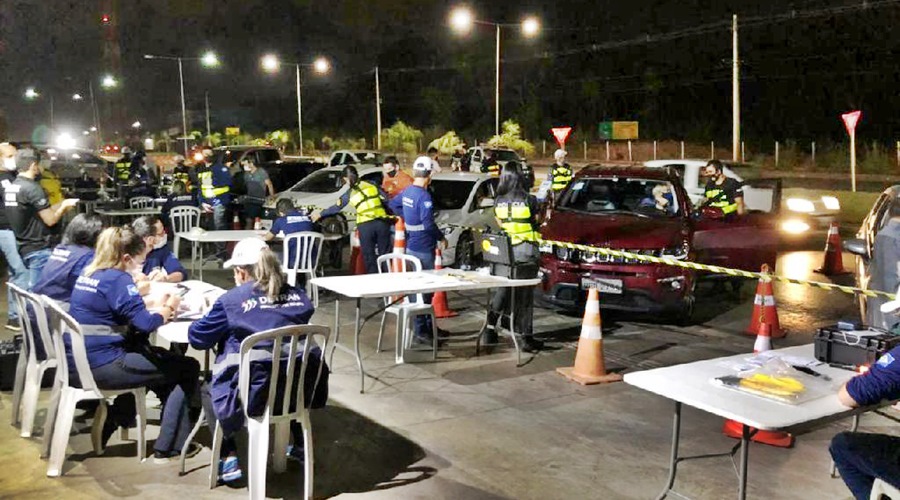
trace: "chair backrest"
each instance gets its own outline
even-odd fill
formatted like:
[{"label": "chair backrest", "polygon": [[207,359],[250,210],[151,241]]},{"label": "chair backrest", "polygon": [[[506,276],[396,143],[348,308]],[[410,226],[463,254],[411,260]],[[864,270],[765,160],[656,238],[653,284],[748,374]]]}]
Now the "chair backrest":
[{"label": "chair backrest", "polygon": [[[241,342],[239,374],[239,394],[246,418],[260,418],[259,416],[251,417],[248,412],[247,402],[251,401],[250,392],[250,361],[260,361],[259,355],[251,355],[256,345],[266,341],[273,341],[270,352],[262,351],[271,357],[271,374],[263,417],[289,419],[305,411],[305,380],[311,347],[317,343],[314,337],[321,336],[320,357],[314,388],[318,387],[325,361],[324,357],[330,332],[328,327],[317,325],[293,325],[285,327],[268,330],[250,335]],[[279,401],[277,395],[279,377],[285,377],[284,391]],[[294,401],[294,412],[290,411],[292,399],[291,395],[294,390],[295,378],[298,385]],[[282,374],[280,359],[284,359],[287,354],[287,366]],[[301,363],[296,363],[298,354],[302,354]],[[313,400],[313,395],[308,399]]]},{"label": "chair backrest", "polygon": [[169,215],[174,233],[185,232],[189,232],[195,227],[199,226],[201,213],[200,208],[188,206],[179,206],[171,209]]},{"label": "chair backrest", "polygon": [[40,297],[45,305],[49,320],[50,330],[53,337],[57,361],[57,376],[61,379],[63,387],[69,386],[69,362],[66,352],[63,334],[68,333],[72,355],[80,382],[81,388],[86,391],[93,392],[99,397],[101,396],[93,377],[87,357],[82,329],[80,324],[73,318],[55,301],[46,296]]},{"label": "chair backrest", "polygon": [[[422,270],[422,263],[417,257],[408,254],[388,253],[377,258],[377,266],[379,274],[395,272],[417,272]],[[385,304],[389,305],[397,299],[390,297],[385,297]],[[420,303],[424,302],[422,294],[416,294],[416,302]],[[410,303],[408,296],[404,299],[403,304]]]},{"label": "chair backrest", "polygon": [[135,209],[142,209],[151,207],[153,204],[153,198],[146,196],[141,196],[139,197],[135,197],[130,199],[129,204],[130,208]]},{"label": "chair backrest", "polygon": [[24,347],[30,363],[41,361],[37,357],[36,344],[39,338],[45,354],[45,359],[55,359],[56,355],[53,340],[51,336],[44,304],[40,297],[24,290],[9,281],[7,284],[16,302],[23,330]]},{"label": "chair backrest", "polygon": [[[324,235],[317,232],[300,232],[287,235],[284,239],[283,246],[283,260],[284,270],[314,274],[317,267],[321,251],[322,244],[324,240]],[[293,253],[293,259],[289,259],[291,253],[290,249],[295,249]]]}]

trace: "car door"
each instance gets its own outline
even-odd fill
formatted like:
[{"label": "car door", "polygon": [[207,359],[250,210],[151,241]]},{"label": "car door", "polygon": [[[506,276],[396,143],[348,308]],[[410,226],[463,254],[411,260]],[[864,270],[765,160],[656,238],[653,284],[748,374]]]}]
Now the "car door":
[{"label": "car door", "polygon": [[700,216],[694,216],[694,227],[693,246],[698,262],[754,272],[759,272],[763,264],[767,264],[774,273],[777,253],[780,241],[778,229],[778,214],[781,203],[781,179],[756,179],[745,183],[745,192],[750,193],[756,205],[742,216],[736,216],[729,219],[718,219]]}]

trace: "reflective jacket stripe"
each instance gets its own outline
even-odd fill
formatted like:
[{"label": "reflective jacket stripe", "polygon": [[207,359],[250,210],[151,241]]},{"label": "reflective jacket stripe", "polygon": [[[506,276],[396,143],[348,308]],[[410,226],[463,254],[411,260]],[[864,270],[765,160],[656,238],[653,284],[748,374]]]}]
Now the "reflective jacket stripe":
[{"label": "reflective jacket stripe", "polygon": [[501,220],[501,227],[507,234],[510,238],[512,245],[516,245],[526,241],[537,241],[537,235],[531,223],[531,214],[530,209],[526,203],[522,202],[515,202],[510,205],[508,202],[499,202],[495,208],[495,214],[497,218]]},{"label": "reflective jacket stripe", "polygon": [[348,202],[353,206],[357,213],[357,224],[380,218],[387,218],[387,213],[382,203],[379,192],[375,186],[365,181],[361,181],[353,188],[351,188],[351,195]]}]

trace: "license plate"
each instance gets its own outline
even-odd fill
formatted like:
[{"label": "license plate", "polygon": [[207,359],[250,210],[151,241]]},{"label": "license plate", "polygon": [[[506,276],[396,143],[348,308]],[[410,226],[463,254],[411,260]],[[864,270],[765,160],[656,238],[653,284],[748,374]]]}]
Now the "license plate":
[{"label": "license plate", "polygon": [[622,294],[624,289],[622,280],[617,279],[597,278],[582,278],[581,285],[582,289],[596,288],[600,293],[617,294]]}]

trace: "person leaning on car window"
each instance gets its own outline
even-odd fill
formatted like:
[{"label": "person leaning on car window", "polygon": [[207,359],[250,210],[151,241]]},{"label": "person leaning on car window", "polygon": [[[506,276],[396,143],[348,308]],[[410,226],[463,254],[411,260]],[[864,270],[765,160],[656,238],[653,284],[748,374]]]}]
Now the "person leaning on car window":
[{"label": "person leaning on car window", "polygon": [[[832,439],[829,450],[841,477],[856,499],[860,500],[869,498],[875,479],[881,479],[895,487],[900,487],[900,437],[881,434],[854,432],[840,432]],[[849,380],[839,391],[838,398],[843,405],[852,408],[875,404],[883,400],[891,400],[900,399],[900,347],[896,347],[878,359],[870,370]]]},{"label": "person leaning on car window", "polygon": [[724,175],[722,163],[718,160],[714,159],[709,161],[703,171],[703,175],[710,178],[705,187],[705,206],[720,208],[726,218],[731,218],[737,215],[742,215],[746,212],[743,196],[743,187],[741,183]]}]

